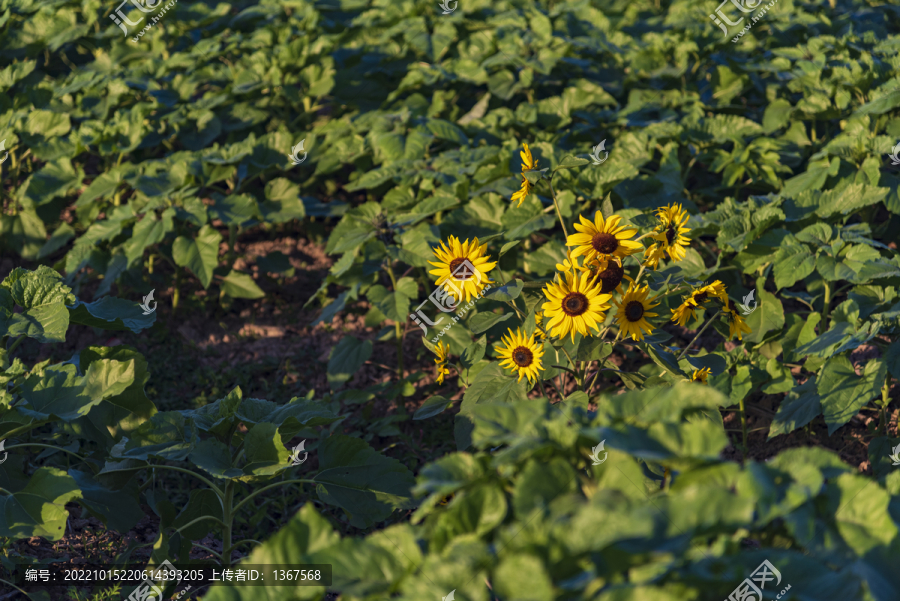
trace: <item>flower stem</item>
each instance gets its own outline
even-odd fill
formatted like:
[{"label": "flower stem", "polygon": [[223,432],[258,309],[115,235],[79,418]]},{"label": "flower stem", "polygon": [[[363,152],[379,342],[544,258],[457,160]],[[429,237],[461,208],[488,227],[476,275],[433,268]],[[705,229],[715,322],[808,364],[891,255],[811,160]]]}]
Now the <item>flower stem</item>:
[{"label": "flower stem", "polygon": [[552,180],[553,174],[548,180],[551,191],[552,198],[556,211],[559,220],[563,230],[566,240],[568,237],[567,230],[562,217],[560,208],[559,207],[555,191],[552,184]]},{"label": "flower stem", "polygon": [[677,358],[680,361],[685,355],[690,348],[697,340],[707,328],[715,319],[722,312],[720,308],[720,310],[716,312],[710,320],[702,327],[691,341]]}]

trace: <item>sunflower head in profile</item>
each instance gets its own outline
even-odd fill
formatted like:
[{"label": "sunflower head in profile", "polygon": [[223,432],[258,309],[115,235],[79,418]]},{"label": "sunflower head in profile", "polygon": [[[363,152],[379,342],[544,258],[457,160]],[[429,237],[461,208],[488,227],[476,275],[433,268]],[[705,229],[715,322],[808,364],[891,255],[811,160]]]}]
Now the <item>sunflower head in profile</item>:
[{"label": "sunflower head in profile", "polygon": [[448,243],[442,241],[441,246],[432,250],[439,261],[428,261],[437,268],[429,271],[433,275],[437,276],[436,284],[443,287],[446,292],[454,296],[461,295],[457,302],[461,300],[469,301],[480,293],[486,284],[493,282],[485,276],[490,271],[496,266],[496,262],[490,262],[489,257],[486,253],[486,244],[479,245],[478,239],[474,238],[471,242],[467,239],[462,243],[454,236],[450,236]]},{"label": "sunflower head in profile", "polygon": [[538,374],[543,368],[541,359],[544,352],[542,344],[536,342],[534,336],[525,336],[519,328],[514,332],[510,329],[507,336],[501,337],[502,344],[495,347],[502,360],[499,365],[518,374],[520,382],[523,377],[527,377],[530,383],[537,379]]},{"label": "sunflower head in profile", "polygon": [[691,382],[699,382],[704,385],[708,385],[707,379],[711,373],[711,368],[701,368],[694,371],[691,376]]},{"label": "sunflower head in profile", "polygon": [[449,344],[439,341],[436,346],[436,350],[437,358],[435,359],[436,367],[436,380],[439,385],[443,384],[446,375],[449,375],[449,370],[447,367],[450,349]]},{"label": "sunflower head in profile", "polygon": [[657,271],[659,262],[665,255],[665,248],[658,242],[651,243],[651,245],[644,249],[644,265]]},{"label": "sunflower head in profile", "polygon": [[643,339],[645,331],[648,334],[652,332],[653,327],[646,319],[650,317],[655,317],[659,315],[649,310],[658,305],[647,298],[649,291],[649,286],[637,287],[631,285],[620,302],[614,301],[618,309],[616,319],[622,333],[623,338],[630,335],[632,340],[639,341]]},{"label": "sunflower head in profile", "polygon": [[615,261],[608,261],[597,264],[597,282],[600,286],[601,293],[610,294],[614,291],[622,292],[621,284],[623,280],[634,281],[626,274],[622,265]]},{"label": "sunflower head in profile", "polygon": [[677,322],[679,326],[685,326],[688,321],[694,317],[696,311],[705,305],[713,299],[717,299],[727,306],[729,302],[724,284],[721,281],[717,280],[711,284],[702,286],[694,290],[676,309],[672,310],[673,315],[672,321]]},{"label": "sunflower head in profile", "polygon": [[572,252],[572,257],[585,256],[586,264],[595,260],[602,262],[613,260],[620,263],[623,258],[643,250],[643,245],[630,239],[638,232],[635,228],[619,225],[621,217],[617,215],[612,215],[606,220],[598,210],[593,223],[579,214],[580,223],[573,225],[578,233],[568,235],[566,245],[576,247]]},{"label": "sunflower head in profile", "polygon": [[605,311],[609,309],[610,294],[602,294],[590,274],[585,272],[580,274],[566,273],[561,275],[561,281],[547,284],[543,291],[547,300],[542,306],[542,310],[549,319],[547,326],[552,336],[563,338],[569,333],[573,342],[575,333],[580,333],[585,336],[589,335],[588,329],[598,330],[600,325],[605,321]]},{"label": "sunflower head in profile", "polygon": [[744,333],[750,334],[752,330],[750,327],[739,313],[733,302],[729,299],[724,309],[724,313],[729,326],[729,340],[737,337],[739,341],[742,341],[742,337]]},{"label": "sunflower head in profile", "polygon": [[689,218],[689,214],[684,210],[680,204],[672,204],[658,209],[657,214],[658,222],[657,233],[652,236],[657,241],[656,246],[660,256],[664,250],[673,261],[680,261],[685,258],[686,250],[690,243],[690,239],[685,235],[691,229],[684,227]]},{"label": "sunflower head in profile", "polygon": [[511,199],[514,202],[518,200],[517,208],[520,207],[525,198],[530,194],[534,186],[523,174],[527,171],[536,169],[538,165],[538,161],[534,159],[527,143],[523,143],[524,150],[519,152],[523,163],[522,168],[523,177],[520,189],[514,193]]}]

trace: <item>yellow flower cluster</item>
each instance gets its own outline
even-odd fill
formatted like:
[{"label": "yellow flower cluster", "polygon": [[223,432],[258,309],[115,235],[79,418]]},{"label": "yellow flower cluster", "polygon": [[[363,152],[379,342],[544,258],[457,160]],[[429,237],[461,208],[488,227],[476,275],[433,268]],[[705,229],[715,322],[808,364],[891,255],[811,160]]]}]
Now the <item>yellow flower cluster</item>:
[{"label": "yellow flower cluster", "polygon": [[729,299],[726,288],[721,281],[717,280],[711,284],[702,286],[694,290],[687,296],[683,298],[683,302],[676,308],[672,310],[672,316],[671,320],[681,326],[685,326],[687,322],[695,317],[696,312],[701,309],[711,301],[717,300],[722,304],[721,309],[728,321],[729,327],[729,339],[736,337],[741,341],[743,333],[750,333],[751,329],[736,308],[734,302]]},{"label": "yellow flower cluster", "polygon": [[523,143],[524,150],[519,153],[523,163],[522,168],[522,182],[519,190],[513,194],[511,198],[512,202],[518,200],[518,206],[519,208],[524,200],[531,192],[533,185],[523,174],[527,171],[537,169],[538,161],[534,159],[528,145]]}]

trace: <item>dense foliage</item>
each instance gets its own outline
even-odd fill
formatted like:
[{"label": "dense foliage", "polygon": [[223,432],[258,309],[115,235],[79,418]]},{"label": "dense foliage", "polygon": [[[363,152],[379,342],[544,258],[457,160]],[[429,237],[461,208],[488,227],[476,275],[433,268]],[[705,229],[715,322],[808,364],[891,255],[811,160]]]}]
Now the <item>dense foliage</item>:
[{"label": "dense foliage", "polygon": [[[0,122],[5,140],[0,250],[18,266],[0,283],[0,430],[10,458],[0,466],[0,536],[61,538],[70,501],[121,533],[135,525],[146,503],[161,518],[152,561],[188,557],[193,542],[213,532],[223,544],[222,563],[241,544],[249,563],[330,563],[341,599],[439,598],[454,590],[459,599],[723,599],[765,558],[777,567],[795,599],[900,599],[900,471],[888,456],[900,443],[890,423],[900,374],[900,176],[888,155],[900,140],[900,11],[896,6],[849,0],[823,5],[780,0],[734,44],[709,17],[715,6],[688,1],[520,2],[464,0],[448,15],[432,2],[178,2],[136,42],[108,19],[116,6],[95,0],[1,3]],[[322,244],[335,263],[307,299],[326,327],[355,312],[379,332],[371,340],[343,335],[327,360],[329,389],[289,400],[244,398],[240,388],[199,409],[160,411],[144,391],[150,375],[142,355],[129,347],[87,346],[66,362],[26,364],[15,353],[26,338],[53,346],[81,327],[144,332],[156,319],[109,292],[167,288],[174,307],[187,291],[209,306],[265,296],[234,248],[240,234],[274,235],[291,227]],[[350,405],[423,398],[414,418],[425,427],[450,417],[459,388],[464,394],[452,427],[457,450],[413,472],[382,450],[341,430]],[[767,433],[770,439],[823,421],[830,437],[865,409],[877,416],[866,431],[870,467],[862,473],[822,447],[788,449],[763,462],[749,458],[747,413],[761,395],[784,395]],[[253,499],[289,482],[302,483],[305,496],[344,513],[359,536],[342,536],[311,502],[263,543],[232,540],[232,521]],[[189,474],[203,483],[183,508],[154,496],[149,474],[166,469]],[[386,342],[395,348],[396,378],[354,389],[345,384]],[[215,586],[208,599],[323,599],[321,586],[286,590]],[[300,434],[314,440],[318,471],[293,479],[286,442]],[[478,273],[458,281],[466,308],[453,315],[427,301],[437,288],[446,295],[462,258]],[[291,265],[277,252],[255,261],[260,273],[288,275]],[[729,435],[722,414],[738,413],[742,429]],[[302,139],[306,158],[295,166],[289,156]],[[875,351],[864,363],[851,356],[861,347]],[[574,290],[590,308],[566,304]],[[743,461],[725,458],[732,445]]]}]

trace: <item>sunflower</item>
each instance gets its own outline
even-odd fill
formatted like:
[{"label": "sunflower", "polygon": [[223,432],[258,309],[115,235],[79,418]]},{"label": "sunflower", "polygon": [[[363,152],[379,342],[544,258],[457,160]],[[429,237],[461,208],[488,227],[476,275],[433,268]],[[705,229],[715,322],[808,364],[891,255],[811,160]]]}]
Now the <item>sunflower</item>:
[{"label": "sunflower", "polygon": [[711,373],[711,368],[702,368],[694,371],[691,377],[691,382],[699,382],[704,385],[708,385],[707,379]]},{"label": "sunflower", "polygon": [[512,195],[511,200],[514,201],[519,200],[517,207],[520,207],[525,198],[530,194],[534,186],[523,174],[527,171],[537,169],[538,161],[534,159],[527,143],[523,143],[524,150],[519,152],[523,162],[522,171],[523,176],[520,189]]},{"label": "sunflower", "polygon": [[680,261],[685,258],[686,248],[690,243],[690,239],[684,235],[691,229],[683,226],[690,217],[680,204],[672,204],[657,210],[657,218],[659,222],[658,231],[653,237],[657,242],[657,249],[660,258],[664,250],[673,261]]},{"label": "sunflower", "polygon": [[573,341],[576,331],[584,335],[588,335],[588,327],[598,331],[598,327],[605,319],[604,312],[611,306],[607,303],[613,297],[609,294],[602,294],[589,273],[577,274],[567,273],[562,275],[562,281],[547,284],[544,293],[548,301],[542,305],[542,309],[550,319],[547,325],[552,336],[563,338],[570,333]]},{"label": "sunflower", "polygon": [[613,215],[605,220],[601,212],[596,212],[594,223],[579,214],[580,223],[576,223],[574,227],[579,233],[569,235],[566,242],[567,246],[576,246],[571,256],[576,257],[584,255],[586,264],[597,258],[601,262],[613,259],[620,263],[622,258],[643,250],[643,246],[638,242],[629,239],[638,232],[635,228],[620,226],[621,216]]},{"label": "sunflower", "polygon": [[656,242],[644,249],[644,266],[653,268],[655,271],[658,267],[659,261],[665,256],[665,247]]},{"label": "sunflower", "polygon": [[743,318],[738,312],[733,302],[729,300],[728,303],[724,309],[729,326],[729,340],[737,336],[738,340],[742,341],[742,337],[743,333],[751,333],[752,329],[747,324]]},{"label": "sunflower", "polygon": [[713,298],[717,298],[727,306],[728,300],[727,293],[724,285],[721,281],[717,280],[711,284],[703,286],[693,291],[676,309],[672,310],[673,315],[672,321],[677,322],[679,326],[685,326],[688,321],[693,318],[697,309],[700,308]]},{"label": "sunflower", "polygon": [[499,355],[503,359],[500,363],[501,367],[507,368],[518,373],[520,382],[523,377],[527,377],[530,382],[536,381],[538,373],[543,369],[541,358],[544,352],[542,344],[536,343],[534,336],[527,337],[518,329],[514,332],[510,329],[507,336],[502,337],[501,341],[503,344],[495,347]]},{"label": "sunflower", "polygon": [[449,370],[446,366],[449,358],[449,351],[450,349],[449,344],[439,341],[436,347],[438,358],[435,358],[437,383],[440,385],[444,383],[444,379],[446,375],[449,375]]},{"label": "sunflower", "polygon": [[608,261],[598,265],[597,278],[601,284],[601,293],[611,293],[617,290],[621,293],[622,291],[620,285],[624,278],[633,283],[633,280],[625,272],[624,268],[618,263],[614,261]]},{"label": "sunflower", "polygon": [[647,299],[650,286],[636,287],[632,284],[620,302],[613,301],[618,308],[616,320],[625,336],[631,335],[632,340],[643,340],[645,330],[648,334],[653,331],[653,326],[647,321],[647,317],[657,317],[658,313],[648,311],[659,304]]},{"label": "sunflower", "polygon": [[[490,271],[496,266],[496,262],[489,262],[489,256],[485,254],[486,244],[479,245],[477,237],[470,243],[468,239],[461,243],[455,236],[450,236],[448,245],[442,241],[440,247],[432,250],[438,260],[428,262],[438,268],[428,272],[438,277],[435,283],[443,286],[444,290],[455,297],[459,294],[464,298],[456,298],[457,302],[463,300],[467,302],[480,293],[486,284],[493,282],[485,277],[486,273]],[[468,266],[463,267],[466,261],[470,262]]]}]

